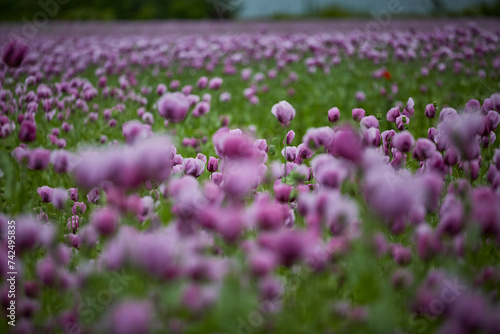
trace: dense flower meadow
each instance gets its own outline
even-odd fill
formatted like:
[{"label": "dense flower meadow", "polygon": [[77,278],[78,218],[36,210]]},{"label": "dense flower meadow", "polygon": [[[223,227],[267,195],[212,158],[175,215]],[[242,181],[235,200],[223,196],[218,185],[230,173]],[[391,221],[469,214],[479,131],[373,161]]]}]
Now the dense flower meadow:
[{"label": "dense flower meadow", "polygon": [[[29,42],[1,35],[0,96],[0,217],[2,333],[246,333],[500,333],[500,151],[496,138],[500,121],[500,26],[492,24],[438,21],[419,30],[399,24],[381,31],[320,29],[304,32],[300,23],[287,31],[249,24],[245,32],[211,31],[209,26],[183,34],[148,32],[148,25],[126,34],[111,26],[78,35],[73,30],[43,31]],[[15,305],[10,298],[11,282],[15,282]]]}]

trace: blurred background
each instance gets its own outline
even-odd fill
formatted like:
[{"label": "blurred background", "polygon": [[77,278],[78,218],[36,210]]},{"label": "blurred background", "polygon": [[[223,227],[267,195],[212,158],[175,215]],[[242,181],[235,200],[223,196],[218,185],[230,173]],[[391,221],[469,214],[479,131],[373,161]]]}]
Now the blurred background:
[{"label": "blurred background", "polygon": [[371,17],[388,10],[389,6],[397,8],[391,15],[414,17],[415,15],[426,16],[500,16],[500,0],[123,0],[119,1],[111,0],[0,0],[0,21],[20,21],[24,19],[31,20],[36,13],[43,9],[52,19],[59,20],[140,20],[163,19],[293,19],[328,18]]}]

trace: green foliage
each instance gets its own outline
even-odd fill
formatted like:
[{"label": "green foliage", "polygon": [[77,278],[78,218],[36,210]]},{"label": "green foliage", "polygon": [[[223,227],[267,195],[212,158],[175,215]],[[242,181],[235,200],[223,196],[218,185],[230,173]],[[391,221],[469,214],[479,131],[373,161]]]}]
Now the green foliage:
[{"label": "green foliage", "polygon": [[341,8],[337,6],[330,6],[316,11],[316,16],[320,18],[344,18],[353,16],[353,13]]},{"label": "green foliage", "polygon": [[472,6],[466,9],[460,13],[455,13],[455,15],[466,16],[480,16],[495,17],[499,17],[500,15],[500,0],[499,2],[498,0],[493,3],[484,3],[484,2],[478,5]]},{"label": "green foliage", "polygon": [[[42,0],[38,3],[31,0],[0,0],[0,21],[18,21],[23,19],[32,20],[33,16],[38,13],[46,13],[49,19],[62,20],[139,20],[162,19],[212,19],[219,18],[214,2],[210,0],[124,0],[120,1],[104,0],[72,0],[59,3],[58,0]],[[223,14],[224,18],[230,18],[237,12],[235,11],[225,11]]]}]

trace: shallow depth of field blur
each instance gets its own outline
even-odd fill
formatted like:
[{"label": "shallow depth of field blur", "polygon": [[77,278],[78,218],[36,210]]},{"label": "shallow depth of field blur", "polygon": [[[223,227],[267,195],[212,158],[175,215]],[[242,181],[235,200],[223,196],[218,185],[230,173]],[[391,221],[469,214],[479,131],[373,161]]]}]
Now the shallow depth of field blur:
[{"label": "shallow depth of field blur", "polygon": [[[54,7],[30,7],[23,1],[7,1],[1,19],[21,21],[0,23],[0,274],[1,333],[246,333],[500,333],[500,151],[497,138],[500,119],[500,20],[478,16],[498,13],[498,3],[487,1],[481,7],[462,0],[448,17],[438,15],[439,4],[450,6],[450,1],[429,1],[430,8],[408,3],[407,11],[391,12],[385,3],[370,15],[335,6],[319,11],[314,0],[307,11],[286,13],[266,12],[266,20],[255,21],[244,1],[218,1],[124,2],[121,8],[105,1],[59,3]],[[203,21],[69,21],[92,19],[165,19],[181,17]],[[42,11],[52,19],[42,22],[34,17]]]}]

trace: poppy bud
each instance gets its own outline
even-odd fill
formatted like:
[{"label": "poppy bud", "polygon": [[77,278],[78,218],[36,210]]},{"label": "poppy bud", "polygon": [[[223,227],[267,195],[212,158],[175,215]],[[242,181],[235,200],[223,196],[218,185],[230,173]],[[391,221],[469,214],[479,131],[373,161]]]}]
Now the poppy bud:
[{"label": "poppy bud", "polygon": [[340,116],[340,112],[338,108],[336,106],[328,111],[328,118],[329,122],[334,123],[335,123],[339,120]]},{"label": "poppy bud", "polygon": [[208,78],[205,76],[201,77],[200,77],[197,83],[197,87],[200,89],[203,89],[207,87],[208,82]]},{"label": "poppy bud", "polygon": [[214,157],[209,157],[208,163],[207,166],[207,170],[211,173],[217,172],[218,168],[219,159],[218,159]]},{"label": "poppy bud", "polygon": [[352,116],[354,120],[359,122],[365,115],[365,110],[361,108],[354,108],[352,111]]},{"label": "poppy bud", "polygon": [[425,110],[425,115],[427,118],[431,118],[431,119],[435,117],[436,108],[435,107],[433,103],[426,105]]},{"label": "poppy bud", "polygon": [[272,113],[278,120],[284,126],[288,126],[295,116],[295,110],[291,104],[286,101],[281,101],[273,106],[271,110]]},{"label": "poppy bud", "polygon": [[295,135],[295,132],[292,130],[290,130],[287,134],[284,141],[283,140],[284,145],[285,145],[289,146],[293,140]]}]

